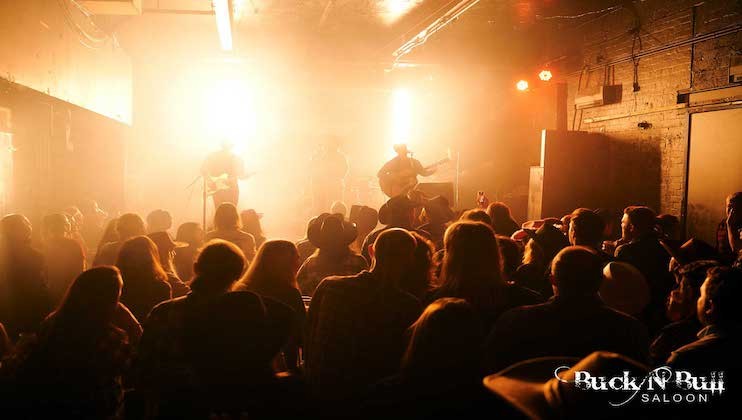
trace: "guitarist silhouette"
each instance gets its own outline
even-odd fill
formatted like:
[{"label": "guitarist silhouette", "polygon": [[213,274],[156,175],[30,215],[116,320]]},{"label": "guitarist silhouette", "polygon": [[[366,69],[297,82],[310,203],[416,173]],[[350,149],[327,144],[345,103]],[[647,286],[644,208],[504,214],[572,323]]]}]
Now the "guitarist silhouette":
[{"label": "guitarist silhouette", "polygon": [[224,141],[220,150],[216,151],[207,156],[201,168],[201,173],[206,181],[207,195],[211,195],[215,208],[224,202],[228,202],[237,206],[239,198],[239,187],[238,180],[246,177],[243,160],[233,152],[233,144],[227,141]]},{"label": "guitarist silhouette", "polygon": [[418,184],[418,175],[426,177],[432,175],[436,170],[436,164],[429,167],[423,167],[419,161],[409,156],[411,153],[405,144],[398,144],[393,146],[397,156],[385,163],[378,173],[379,183],[382,190],[387,196],[392,197],[403,194],[407,194],[411,190]]}]

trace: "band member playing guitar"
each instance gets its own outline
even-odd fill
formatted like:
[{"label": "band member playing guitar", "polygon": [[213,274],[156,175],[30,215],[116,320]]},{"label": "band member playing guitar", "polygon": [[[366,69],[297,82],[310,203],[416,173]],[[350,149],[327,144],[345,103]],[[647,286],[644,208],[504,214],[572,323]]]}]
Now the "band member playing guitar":
[{"label": "band member playing guitar", "polygon": [[246,177],[243,160],[233,152],[233,144],[227,141],[223,141],[221,149],[210,154],[205,160],[201,168],[201,172],[206,182],[206,194],[211,195],[215,208],[225,202],[229,202],[237,206],[239,198],[239,187],[238,180]]},{"label": "band member playing guitar", "polygon": [[447,161],[448,158],[427,167],[423,167],[420,161],[411,157],[406,145],[402,144],[394,145],[394,150],[398,155],[386,163],[378,172],[379,183],[382,190],[387,196],[392,197],[403,194],[407,194],[411,190],[418,184],[418,175],[426,177],[431,175],[435,172],[438,165]]}]

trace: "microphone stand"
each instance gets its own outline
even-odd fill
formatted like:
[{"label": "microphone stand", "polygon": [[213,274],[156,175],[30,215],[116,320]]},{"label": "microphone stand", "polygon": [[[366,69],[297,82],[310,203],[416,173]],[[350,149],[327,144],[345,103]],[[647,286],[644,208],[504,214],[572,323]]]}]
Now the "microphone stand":
[{"label": "microphone stand", "polygon": [[191,192],[193,188],[200,178],[202,181],[202,228],[206,231],[206,226],[207,196],[208,198],[207,191],[207,187],[206,178],[200,174],[194,178],[194,180],[185,188],[187,189],[191,188]]}]

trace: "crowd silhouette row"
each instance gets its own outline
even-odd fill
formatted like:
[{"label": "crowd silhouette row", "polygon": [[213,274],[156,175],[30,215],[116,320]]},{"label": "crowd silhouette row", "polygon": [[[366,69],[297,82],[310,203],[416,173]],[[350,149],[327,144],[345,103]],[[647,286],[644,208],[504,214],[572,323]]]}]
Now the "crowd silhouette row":
[{"label": "crowd silhouette row", "polygon": [[[11,418],[401,418],[471,418],[485,415],[505,418],[651,418],[671,411],[674,417],[729,408],[739,386],[742,279],[741,261],[742,192],[727,197],[727,217],[719,223],[716,245],[692,238],[681,242],[679,219],[641,206],[627,207],[622,213],[580,207],[564,217],[515,223],[506,204],[479,202],[480,207],[457,213],[442,196],[414,201],[404,195],[389,199],[379,210],[357,205],[349,212],[341,202],[309,221],[305,237],[297,242],[266,238],[261,227],[261,214],[223,202],[216,210],[211,231],[192,221],[179,226],[173,238],[172,216],[166,210],[154,210],[144,219],[132,212],[111,219],[92,202],[44,217],[38,230],[21,214],[5,215],[0,223],[0,412]],[[554,380],[554,367],[573,366],[611,376],[628,370],[641,377],[658,365],[687,370],[700,376],[723,371],[726,390],[707,404],[643,405],[639,401],[617,408],[610,405],[616,393],[582,392],[567,381]]]}]

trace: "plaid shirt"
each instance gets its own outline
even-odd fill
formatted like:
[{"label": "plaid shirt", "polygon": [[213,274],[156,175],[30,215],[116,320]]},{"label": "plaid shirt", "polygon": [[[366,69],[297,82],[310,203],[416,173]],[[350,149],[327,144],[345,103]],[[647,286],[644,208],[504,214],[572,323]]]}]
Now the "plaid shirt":
[{"label": "plaid shirt", "polygon": [[13,404],[5,409],[23,411],[28,418],[61,418],[72,415],[77,417],[102,418],[115,415],[123,400],[123,375],[129,366],[132,350],[125,332],[111,325],[94,342],[86,343],[75,336],[75,332],[68,334],[51,333],[53,329],[53,319],[47,319],[40,333],[24,336],[0,365],[0,384],[10,385],[13,398],[6,401]]},{"label": "plaid shirt", "polygon": [[356,254],[350,253],[339,260],[329,259],[322,256],[314,255],[308,258],[300,268],[297,275],[297,281],[301,290],[304,295],[312,296],[320,282],[327,277],[334,276],[340,276],[355,275],[368,268],[365,258]]},{"label": "plaid shirt", "polygon": [[316,290],[309,309],[305,357],[307,381],[322,395],[330,395],[341,398],[359,391],[385,377],[397,372],[406,343],[406,330],[415,321],[422,311],[419,301],[412,296],[398,289],[384,286],[372,273],[364,271],[355,276],[343,277],[331,277],[323,281]]}]

